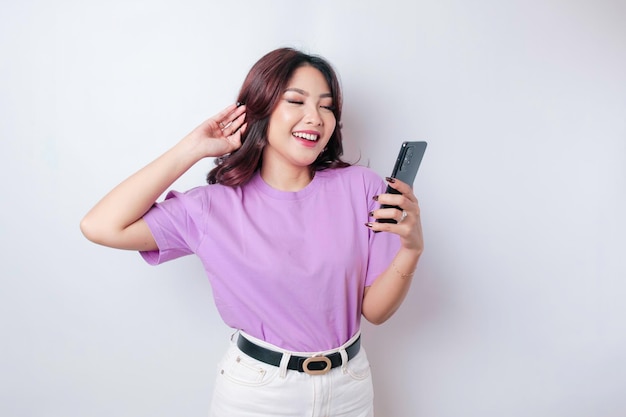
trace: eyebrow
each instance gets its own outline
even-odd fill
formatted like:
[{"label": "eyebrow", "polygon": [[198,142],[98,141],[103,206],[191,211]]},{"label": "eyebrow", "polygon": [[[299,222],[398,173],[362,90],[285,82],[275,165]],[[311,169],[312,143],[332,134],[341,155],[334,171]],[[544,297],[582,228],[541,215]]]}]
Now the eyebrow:
[{"label": "eyebrow", "polygon": [[[309,95],[309,93],[301,89],[292,87],[293,88],[289,88],[285,89],[285,92],[291,91],[296,92],[303,95],[308,97]],[[324,93],[319,96],[321,98],[329,97],[332,98],[332,93]]]}]

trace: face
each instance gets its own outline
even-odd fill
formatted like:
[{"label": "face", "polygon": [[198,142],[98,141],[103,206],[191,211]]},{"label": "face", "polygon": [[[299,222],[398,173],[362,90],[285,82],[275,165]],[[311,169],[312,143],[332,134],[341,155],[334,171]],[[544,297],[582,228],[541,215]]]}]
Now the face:
[{"label": "face", "polygon": [[282,97],[270,117],[268,129],[268,141],[263,154],[263,164],[278,164],[292,168],[307,169],[317,158],[326,146],[336,126],[336,121],[332,110],[334,104],[330,89],[324,77],[320,71],[311,66],[303,66],[295,70]]}]

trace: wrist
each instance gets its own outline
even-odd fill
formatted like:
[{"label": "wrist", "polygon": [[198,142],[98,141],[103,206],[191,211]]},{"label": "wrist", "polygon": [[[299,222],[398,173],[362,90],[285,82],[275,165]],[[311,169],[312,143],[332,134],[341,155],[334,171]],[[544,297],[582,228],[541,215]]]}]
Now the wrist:
[{"label": "wrist", "polygon": [[423,247],[406,247],[402,246],[399,250],[397,254],[396,259],[400,258],[408,260],[413,260],[417,262],[421,256],[423,252]]},{"label": "wrist", "polygon": [[205,141],[202,140],[196,137],[192,134],[190,134],[182,139],[175,148],[182,159],[185,159],[191,163],[192,165],[206,157],[211,157],[210,152],[206,145]]},{"label": "wrist", "polygon": [[405,280],[413,277],[414,274],[416,269],[414,267],[410,270],[403,270],[399,267],[398,266],[395,261],[392,261],[391,266],[395,273],[400,276],[403,280]]},{"label": "wrist", "polygon": [[422,251],[414,249],[400,248],[390,265],[390,269],[395,275],[399,275],[403,279],[409,279],[414,275]]}]

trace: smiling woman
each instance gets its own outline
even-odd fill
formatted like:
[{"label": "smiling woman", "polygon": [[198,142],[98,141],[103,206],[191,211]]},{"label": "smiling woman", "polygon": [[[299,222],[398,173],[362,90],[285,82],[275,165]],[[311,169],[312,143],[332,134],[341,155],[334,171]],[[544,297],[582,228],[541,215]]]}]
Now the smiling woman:
[{"label": "smiling woman", "polygon": [[[212,286],[216,305],[223,320],[237,332],[220,365],[211,407],[211,416],[338,415],[373,416],[373,388],[368,359],[360,341],[361,316],[378,325],[395,313],[405,296],[423,247],[419,206],[410,186],[392,178],[386,182],[368,168],[353,166],[339,159],[343,153],[340,126],[342,98],[336,75],[326,60],[284,47],[267,54],[252,67],[239,93],[238,101],[205,121],[167,152],[113,189],[85,217],[80,226],[87,239],[111,247],[138,250],[149,264],[158,264],[192,253],[200,258]],[[208,184],[185,192],[171,191],[162,203],[155,200],[195,163],[206,157],[217,157],[215,168],[207,175]],[[397,224],[372,222],[372,218],[397,219]],[[385,194],[387,184],[396,189],[400,194]],[[402,207],[402,211],[395,208],[378,208],[381,203]]]},{"label": "smiling woman", "polygon": [[261,174],[265,181],[276,188],[285,187],[281,182],[282,178],[299,178],[291,187],[295,187],[296,191],[309,183],[311,173],[309,168],[324,151],[335,129],[336,123],[335,116],[331,109],[333,101],[328,85],[323,76],[316,68],[309,66],[303,66],[294,71],[283,97],[276,106],[271,115],[267,137],[267,144],[263,153]]},{"label": "smiling woman", "polygon": [[[326,119],[332,115],[335,123],[325,128],[329,135],[328,144],[318,149],[321,151],[310,165],[312,171],[328,168],[346,167],[350,165],[340,160],[343,150],[341,129],[334,129],[341,119],[342,95],[337,76],[332,66],[320,57],[308,55],[290,48],[281,48],[270,52],[260,59],[251,69],[243,84],[236,101],[246,104],[246,114],[247,130],[242,136],[242,147],[231,154],[216,159],[217,167],[210,172],[207,178],[208,182],[234,186],[246,182],[262,164],[262,154],[268,139],[268,126],[274,110],[279,107],[284,108],[287,102],[295,108],[304,106],[307,111],[312,105],[321,105],[325,110]],[[301,81],[317,85],[308,87],[321,91],[306,91]],[[307,79],[312,73],[316,82]],[[316,98],[309,94],[320,94]],[[318,134],[317,130],[313,128],[313,134]]]}]

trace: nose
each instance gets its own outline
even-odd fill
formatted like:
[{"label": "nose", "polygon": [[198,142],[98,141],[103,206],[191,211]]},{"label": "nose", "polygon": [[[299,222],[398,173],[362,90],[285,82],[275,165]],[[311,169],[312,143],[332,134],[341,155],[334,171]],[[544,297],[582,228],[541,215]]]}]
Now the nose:
[{"label": "nose", "polygon": [[308,106],[307,111],[305,115],[305,123],[310,124],[315,126],[319,126],[323,125],[323,120],[320,113],[319,108],[316,106]]}]

